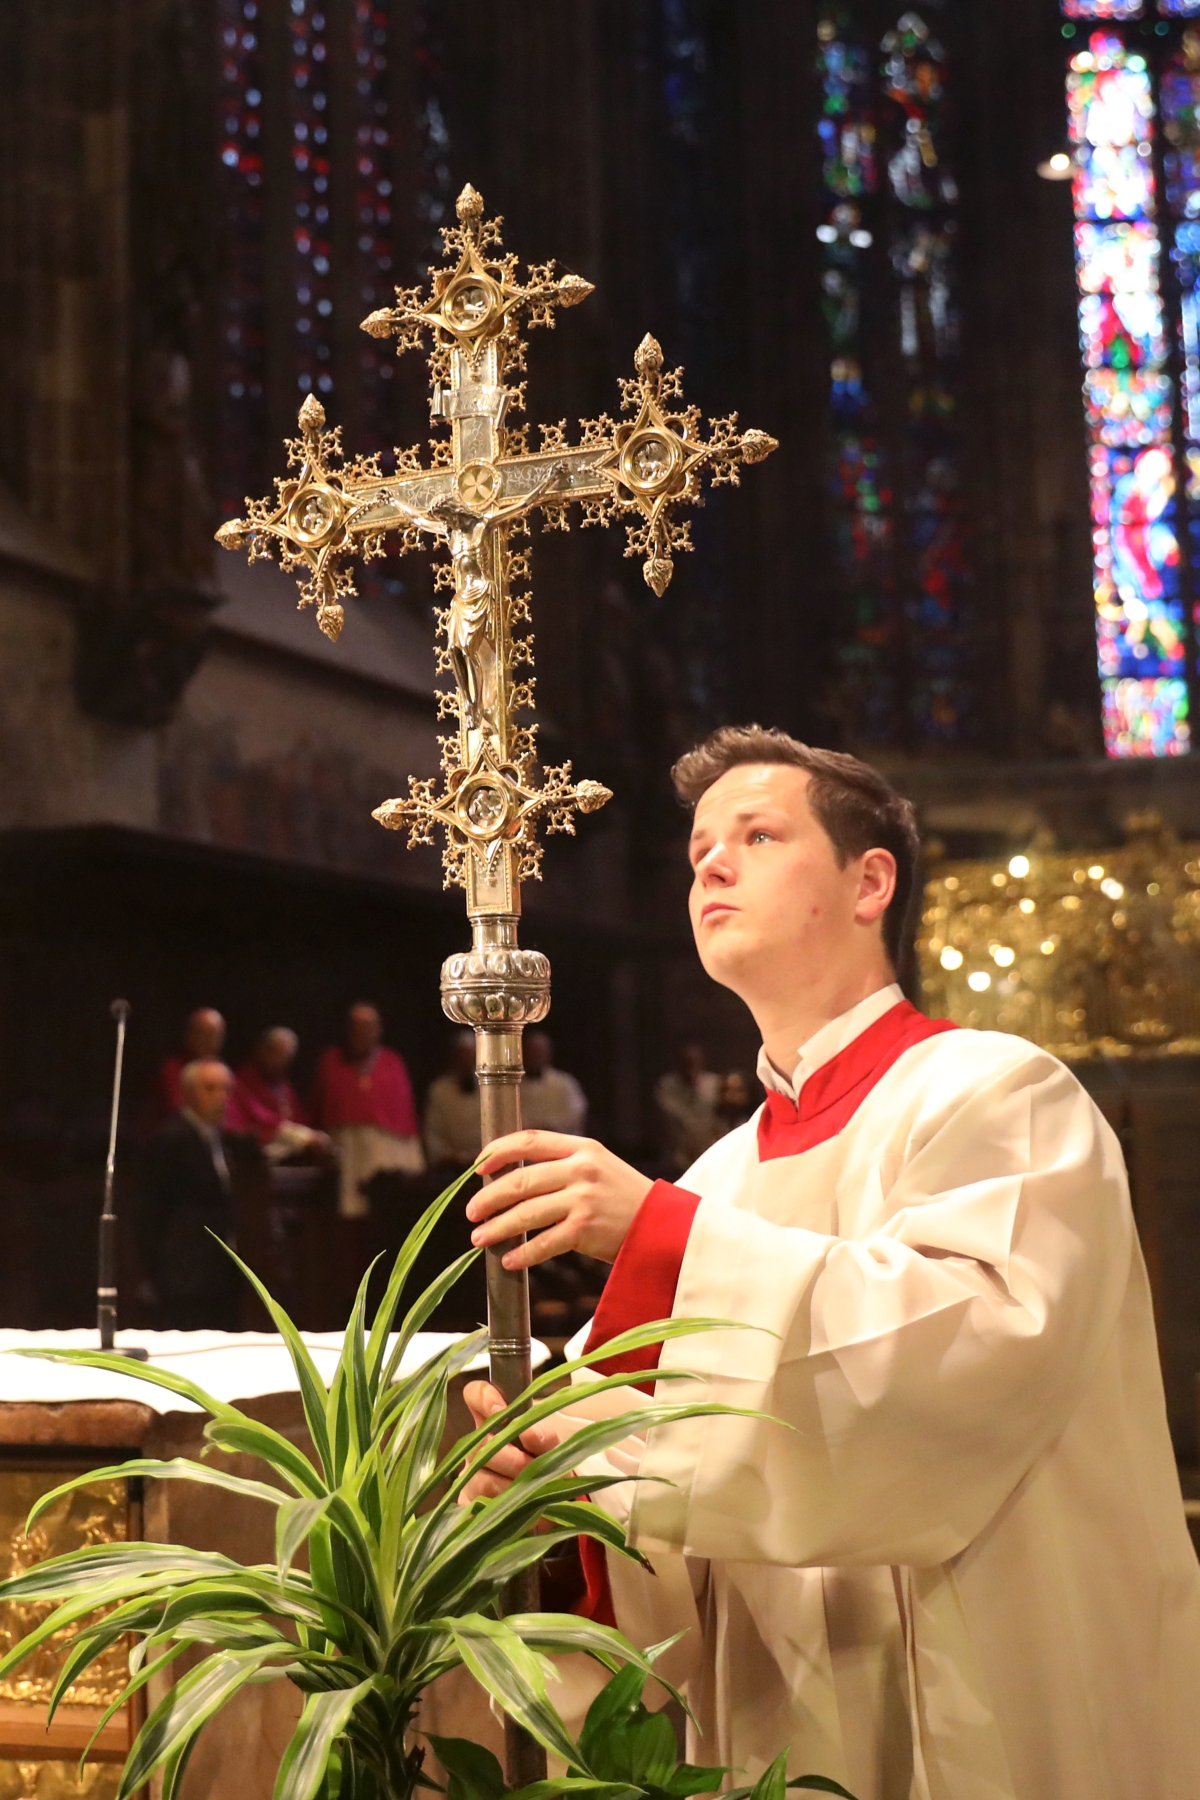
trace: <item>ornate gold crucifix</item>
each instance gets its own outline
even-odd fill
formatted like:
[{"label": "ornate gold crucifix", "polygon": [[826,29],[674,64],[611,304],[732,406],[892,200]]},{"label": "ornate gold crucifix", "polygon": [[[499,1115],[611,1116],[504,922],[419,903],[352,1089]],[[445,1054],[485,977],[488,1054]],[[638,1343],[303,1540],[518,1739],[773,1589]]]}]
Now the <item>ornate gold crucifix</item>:
[{"label": "ornate gold crucifix", "polygon": [[[434,577],[450,604],[438,612],[439,666],[455,683],[439,696],[439,717],[456,719],[458,729],[441,740],[444,781],[410,777],[408,796],[386,802],[373,815],[389,829],[407,828],[413,846],[443,829],[445,884],[465,887],[474,940],[470,952],[449,958],[441,973],[444,1011],[475,1029],[484,1142],[520,1126],[521,1032],[549,1011],[549,965],[544,955],[516,947],[521,881],[539,875],[537,827],[574,833],[575,813],[595,810],[612,796],[596,781],[572,782],[570,763],[535,774],[535,724],[515,722],[534,705],[529,596],[528,520],[535,509],[548,528],[568,529],[568,506],[582,503],[584,524],[628,523],[627,555],[643,557],[645,581],[661,596],[672,576],[674,552],[691,548],[688,522],[676,519],[678,507],[701,502],[701,480],[737,483],[741,464],[760,461],[777,443],[761,430],[738,431],[736,414],[702,425],[699,410],[682,402],[681,370],[664,371],[660,347],[647,335],[635,352],[635,377],[621,381],[623,418],[585,421],[578,445],[567,445],[564,424],[540,427],[536,450],[511,416],[525,405],[523,326],[554,325],[556,310],[587,298],[592,284],[547,262],[518,277],[518,258],[501,250],[500,219],[485,220],[483,200],[469,184],[457,200],[458,225],[443,231],[448,265],[433,273],[430,291],[397,288],[397,305],[369,315],[362,329],[397,341],[397,353],[428,344],[432,418],[450,429],[432,443],[427,467],[416,450],[396,451],[396,473],[384,475],[377,457],[343,457],[339,429],[326,430],[324,407],[310,395],[299,410],[300,437],[288,443],[290,475],[277,480],[274,498],[247,502],[248,516],[222,525],[217,541],[257,559],[274,557],[301,579],[300,606],[315,604],[319,626],[336,640],[354,587],[349,563],[381,557],[388,533],[398,533],[403,552],[431,537],[444,553]],[[493,1380],[510,1397],[529,1380],[528,1284],[488,1252],[489,1330]]]}]

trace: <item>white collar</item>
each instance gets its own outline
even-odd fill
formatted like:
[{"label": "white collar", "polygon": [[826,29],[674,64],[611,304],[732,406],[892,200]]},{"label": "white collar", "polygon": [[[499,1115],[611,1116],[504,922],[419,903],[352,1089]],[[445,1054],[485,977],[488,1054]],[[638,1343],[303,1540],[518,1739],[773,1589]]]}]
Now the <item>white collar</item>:
[{"label": "white collar", "polygon": [[898,983],[892,983],[869,996],[818,1030],[797,1050],[798,1060],[790,1080],[783,1076],[770,1061],[764,1048],[760,1049],[757,1065],[758,1078],[766,1089],[782,1094],[795,1104],[805,1083],[815,1072],[843,1050],[868,1028],[904,998]]}]

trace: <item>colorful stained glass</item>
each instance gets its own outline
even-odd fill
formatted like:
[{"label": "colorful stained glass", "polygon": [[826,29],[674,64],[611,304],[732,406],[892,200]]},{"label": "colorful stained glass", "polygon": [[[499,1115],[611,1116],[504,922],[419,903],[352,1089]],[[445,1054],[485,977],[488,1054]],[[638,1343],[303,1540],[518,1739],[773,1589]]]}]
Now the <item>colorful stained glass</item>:
[{"label": "colorful stained glass", "polygon": [[1093,219],[1140,219],[1154,215],[1154,187],[1151,134],[1154,111],[1149,75],[1142,55],[1128,52],[1119,37],[1096,32],[1086,49],[1071,59],[1067,87],[1070,133],[1077,148],[1074,186],[1076,218]]},{"label": "colorful stained glass", "polygon": [[1200,33],[1187,29],[1182,35],[1180,46],[1163,72],[1160,85],[1160,104],[1164,145],[1165,184],[1168,208],[1176,218],[1188,219],[1200,216]]},{"label": "colorful stained glass", "polygon": [[333,304],[330,244],[330,159],[327,118],[329,97],[328,28],[321,0],[290,0],[289,35],[290,62],[289,107],[291,121],[293,186],[293,269],[297,306],[295,323],[297,387],[303,393],[315,390],[326,396],[332,389],[332,320]]},{"label": "colorful stained glass", "polygon": [[904,418],[901,427],[905,501],[904,608],[912,685],[911,712],[917,738],[930,745],[965,744],[973,736],[974,689],[971,674],[971,572],[966,542],[961,491],[961,448],[957,415],[959,334],[957,300],[957,189],[948,161],[952,122],[948,110],[948,55],[917,14],[904,13],[882,41],[884,101],[881,123],[892,195],[899,204],[889,235],[888,255],[896,281],[895,339],[903,371]]},{"label": "colorful stained glass", "polygon": [[1086,417],[1090,432],[1098,442],[1110,447],[1133,447],[1166,441],[1170,435],[1172,387],[1169,378],[1161,372],[1123,368],[1100,367],[1087,370],[1084,384]]},{"label": "colorful stained glass", "polygon": [[1120,757],[1161,757],[1185,753],[1190,747],[1187,685],[1182,679],[1127,679],[1106,680],[1102,682],[1103,725],[1106,748],[1109,755]]},{"label": "colorful stained glass", "polygon": [[1159,12],[1166,17],[1191,17],[1200,16],[1200,0],[1159,0]]},{"label": "colorful stained glass", "polygon": [[244,510],[245,496],[261,486],[264,445],[263,395],[264,391],[265,318],[264,311],[262,105],[263,65],[256,0],[219,0],[217,20],[220,52],[219,74],[220,184],[226,227],[225,266],[220,287],[220,416],[218,466],[219,501],[227,518]]},{"label": "colorful stained glass", "polygon": [[1183,615],[1180,597],[1180,550],[1175,528],[1175,481],[1173,455],[1169,446],[1155,446],[1133,453],[1095,446],[1091,453],[1091,486],[1099,660],[1103,676],[1182,674],[1184,663]]},{"label": "colorful stained glass", "polygon": [[[390,140],[388,93],[388,12],[375,0],[355,0],[350,42],[355,66],[354,197],[353,268],[355,298],[364,315],[393,298],[392,187],[388,160]],[[385,450],[392,440],[389,387],[396,367],[393,345],[363,334],[357,348],[361,394],[358,427],[363,448],[369,452]]]},{"label": "colorful stained glass", "polygon": [[828,192],[848,199],[873,192],[876,184],[875,153],[875,127],[871,112],[870,59],[865,48],[838,35],[838,21],[824,18],[818,25],[818,72],[822,89],[822,112],[817,126],[822,155],[822,180]]},{"label": "colorful stained glass", "polygon": [[904,12],[883,40],[884,61],[882,67],[885,97],[900,109],[904,127],[886,163],[890,184],[896,199],[907,207],[924,210],[940,204],[955,204],[959,194],[945,155],[943,120],[945,50],[918,15],[912,11]]},{"label": "colorful stained glass", "polygon": [[895,737],[895,678],[888,661],[899,629],[895,594],[893,498],[887,474],[887,459],[880,443],[864,327],[863,292],[874,234],[867,220],[878,184],[874,58],[849,9],[821,16],[817,29],[816,71],[823,99],[817,128],[826,208],[817,231],[821,261],[821,304],[829,353],[829,432],[826,464],[831,528],[832,574],[840,616],[839,679],[832,703],[850,742],[881,743]]},{"label": "colorful stained glass", "polygon": [[1142,0],[1063,0],[1062,11],[1067,18],[1093,20],[1124,20],[1140,18],[1142,11]]}]

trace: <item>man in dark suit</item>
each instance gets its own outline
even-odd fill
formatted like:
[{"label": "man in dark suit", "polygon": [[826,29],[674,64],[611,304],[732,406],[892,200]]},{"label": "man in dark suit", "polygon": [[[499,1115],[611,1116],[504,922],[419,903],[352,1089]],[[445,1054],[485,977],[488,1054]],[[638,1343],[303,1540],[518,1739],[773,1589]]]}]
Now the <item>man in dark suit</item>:
[{"label": "man in dark suit", "polygon": [[160,1325],[167,1329],[236,1330],[238,1322],[239,1277],[234,1265],[211,1233],[226,1243],[234,1245],[234,1216],[231,1168],[232,1140],[222,1127],[234,1077],[226,1065],[212,1058],[187,1063],[181,1074],[183,1103],[154,1133],[146,1147],[138,1225],[139,1246],[145,1273],[157,1296]]}]

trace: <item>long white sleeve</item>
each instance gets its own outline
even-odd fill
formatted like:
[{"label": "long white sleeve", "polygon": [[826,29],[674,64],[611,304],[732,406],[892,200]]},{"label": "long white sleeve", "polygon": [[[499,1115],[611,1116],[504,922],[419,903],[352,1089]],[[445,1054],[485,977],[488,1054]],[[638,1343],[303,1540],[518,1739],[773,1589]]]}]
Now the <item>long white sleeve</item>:
[{"label": "long white sleeve", "polygon": [[[772,1414],[777,1421],[707,1418],[652,1431],[643,1462],[638,1486],[631,1527],[641,1548],[791,1565],[940,1564],[976,1537],[1063,1428],[1111,1341],[1128,1277],[1134,1234],[1119,1147],[1090,1100],[1061,1064],[1012,1039],[995,1039],[974,1067],[948,1038],[937,1048],[941,1079],[913,1111],[891,1156],[869,1160],[870,1177],[857,1192],[840,1181],[831,1201],[838,1235],[762,1216],[718,1191],[702,1195],[679,1276],[675,1316],[720,1316],[767,1328],[676,1339],[664,1347],[660,1366],[694,1370],[696,1394]],[[670,1398],[681,1401],[693,1384],[671,1383]]]}]

